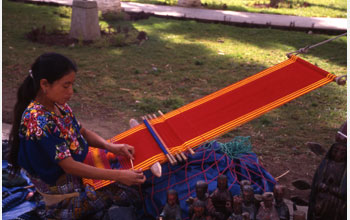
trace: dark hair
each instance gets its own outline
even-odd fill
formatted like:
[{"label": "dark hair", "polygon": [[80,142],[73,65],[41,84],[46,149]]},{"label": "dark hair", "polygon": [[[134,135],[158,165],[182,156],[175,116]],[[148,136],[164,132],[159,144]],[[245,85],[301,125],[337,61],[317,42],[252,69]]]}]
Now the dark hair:
[{"label": "dark hair", "polygon": [[13,121],[12,129],[11,130],[9,140],[11,148],[8,160],[12,167],[14,172],[18,172],[20,168],[18,164],[19,140],[19,129],[23,113],[32,100],[34,100],[37,94],[40,89],[40,80],[45,79],[51,84],[66,75],[73,71],[77,73],[77,68],[74,62],[62,55],[57,53],[44,53],[36,59],[32,65],[28,75],[20,86],[17,92],[17,101],[14,108]]}]

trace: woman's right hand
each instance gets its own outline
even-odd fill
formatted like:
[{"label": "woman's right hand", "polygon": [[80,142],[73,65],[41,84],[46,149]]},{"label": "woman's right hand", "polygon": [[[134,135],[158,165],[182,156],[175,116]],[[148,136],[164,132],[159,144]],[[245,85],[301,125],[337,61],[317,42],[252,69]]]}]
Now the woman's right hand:
[{"label": "woman's right hand", "polygon": [[123,184],[128,186],[141,184],[145,182],[146,180],[146,178],[141,169],[137,169],[139,170],[118,170],[118,175],[115,180]]}]

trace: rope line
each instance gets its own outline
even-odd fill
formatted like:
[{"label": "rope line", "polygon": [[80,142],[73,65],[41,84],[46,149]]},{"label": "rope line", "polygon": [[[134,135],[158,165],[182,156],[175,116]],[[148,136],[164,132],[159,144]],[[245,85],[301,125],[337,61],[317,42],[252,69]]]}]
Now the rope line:
[{"label": "rope line", "polygon": [[324,44],[337,39],[340,37],[347,35],[347,32],[344,33],[335,37],[318,43],[313,45],[304,47],[305,48],[300,48],[299,50],[292,52],[286,54],[288,58],[290,58],[292,54],[296,53],[295,54],[295,55],[300,54],[307,53],[309,49],[312,49],[313,48]]}]

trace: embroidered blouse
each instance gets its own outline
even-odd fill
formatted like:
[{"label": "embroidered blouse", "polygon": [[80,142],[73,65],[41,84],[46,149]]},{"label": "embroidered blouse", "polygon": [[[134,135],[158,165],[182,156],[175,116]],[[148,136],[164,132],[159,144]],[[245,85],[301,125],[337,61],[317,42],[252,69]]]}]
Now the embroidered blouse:
[{"label": "embroidered blouse", "polygon": [[[77,190],[71,185],[75,185],[74,182],[81,187],[81,182],[80,178],[69,175],[65,173],[58,163],[68,157],[72,157],[74,160],[82,162],[86,157],[88,150],[88,144],[80,132],[81,126],[75,117],[67,103],[63,106],[58,106],[63,116],[61,116],[49,111],[42,105],[36,101],[32,101],[23,113],[19,133],[20,139],[20,143],[18,161],[19,165],[29,173],[34,184],[38,187],[42,192],[53,193],[65,193]],[[54,192],[48,188],[52,186],[57,186],[57,181],[63,178],[63,184],[65,189]],[[69,182],[71,186],[70,189],[66,189]],[[37,185],[43,186],[39,187]]]}]

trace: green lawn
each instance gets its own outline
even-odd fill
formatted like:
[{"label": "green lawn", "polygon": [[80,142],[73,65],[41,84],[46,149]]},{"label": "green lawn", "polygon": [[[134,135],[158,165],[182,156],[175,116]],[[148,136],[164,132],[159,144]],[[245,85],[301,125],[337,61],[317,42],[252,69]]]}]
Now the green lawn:
[{"label": "green lawn", "polygon": [[[44,52],[55,51],[66,55],[77,62],[79,70],[75,88],[76,93],[70,104],[79,118],[104,117],[111,118],[122,117],[126,119],[161,109],[166,112],[188,103],[285,60],[285,54],[298,49],[333,37],[327,35],[269,29],[243,28],[218,24],[210,24],[193,21],[183,21],[157,18],[153,17],[135,22],[125,21],[101,22],[102,27],[128,26],[147,33],[149,38],[144,44],[124,47],[114,47],[102,44],[83,46],[79,44],[69,47],[51,46],[30,42],[25,37],[32,27],[45,25],[47,30],[60,29],[68,31],[70,23],[70,8],[41,6],[12,2],[3,0],[3,53],[2,66],[3,90],[16,88],[26,75],[34,59]],[[290,147],[303,145],[306,141],[315,140],[327,145],[331,141],[328,136],[346,120],[346,88],[332,83],[289,103],[233,131],[228,137],[236,135],[252,135],[257,143],[265,145],[271,149],[277,146],[289,148],[283,153],[289,152]],[[346,74],[346,36],[316,48],[301,57],[337,75]]]},{"label": "green lawn", "polygon": [[[333,17],[346,18],[347,14],[347,4],[346,0],[306,0],[308,1],[300,0],[287,0],[280,3],[278,8],[265,7],[271,2],[268,0],[201,0],[202,5],[206,8],[218,9],[222,9],[247,12],[264,13],[282,14],[302,16],[311,17]],[[138,2],[142,3],[157,4],[176,5],[178,0],[124,0],[127,1]]]}]

